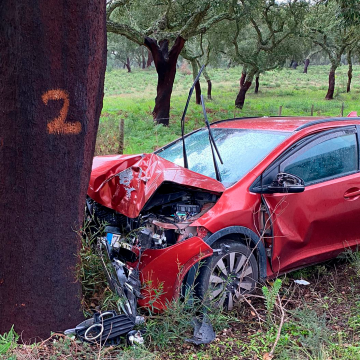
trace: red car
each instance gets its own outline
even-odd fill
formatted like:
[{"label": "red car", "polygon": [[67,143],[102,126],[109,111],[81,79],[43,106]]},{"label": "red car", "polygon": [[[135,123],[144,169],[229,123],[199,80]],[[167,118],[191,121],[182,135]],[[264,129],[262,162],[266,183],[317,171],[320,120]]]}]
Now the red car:
[{"label": "red car", "polygon": [[[95,157],[88,192],[88,210],[107,224],[107,237],[102,239],[117,275],[109,279],[120,295],[127,299],[127,313],[135,313],[137,301],[140,306],[151,306],[161,310],[187,286],[195,282],[197,295],[201,298],[208,289],[210,297],[229,310],[241,293],[252,291],[260,280],[335,257],[346,248],[356,248],[360,239],[360,192],[359,155],[360,117],[341,118],[266,117],[234,119],[211,123],[212,140],[208,128],[197,130],[151,154],[102,156]],[[188,168],[184,168],[184,151],[187,158]],[[204,264],[198,269],[199,262],[203,259]]]}]

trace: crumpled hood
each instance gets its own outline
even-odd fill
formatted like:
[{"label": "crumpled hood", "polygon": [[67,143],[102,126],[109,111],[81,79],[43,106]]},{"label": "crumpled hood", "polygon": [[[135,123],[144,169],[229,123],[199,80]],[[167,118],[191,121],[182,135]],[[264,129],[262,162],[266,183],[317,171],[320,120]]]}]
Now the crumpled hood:
[{"label": "crumpled hood", "polygon": [[94,200],[99,203],[131,218],[137,217],[146,203],[163,182],[171,182],[184,185],[193,188],[198,188],[220,194],[226,189],[220,182],[214,179],[182,167],[164,159],[155,154],[141,154],[139,155],[119,155],[99,156],[94,158],[93,162],[93,166],[88,189],[88,195]]}]

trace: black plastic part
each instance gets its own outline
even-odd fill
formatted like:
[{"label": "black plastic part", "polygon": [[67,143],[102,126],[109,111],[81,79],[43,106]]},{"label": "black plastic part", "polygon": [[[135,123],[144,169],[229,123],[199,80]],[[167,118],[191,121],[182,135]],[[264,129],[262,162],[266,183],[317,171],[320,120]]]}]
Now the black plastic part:
[{"label": "black plastic part", "polygon": [[145,228],[140,231],[138,238],[139,242],[140,242],[141,248],[146,249],[150,248],[152,245],[152,232],[148,229]]},{"label": "black plastic part", "polygon": [[207,315],[205,315],[207,314],[203,315],[202,319],[195,318],[193,319],[194,331],[193,337],[184,341],[191,343],[192,343],[196,345],[205,344],[207,344],[215,340],[216,336],[216,335]]},{"label": "black plastic part", "polygon": [[181,128],[183,147],[183,152],[184,164],[184,168],[188,168],[188,164],[186,151],[185,140],[184,133],[185,135],[185,117],[190,100],[196,83],[197,83],[203,70],[205,66],[204,64],[200,69],[200,70],[194,81],[192,86],[189,91],[189,93],[185,107],[183,113],[181,120]]},{"label": "black plastic part", "polygon": [[116,315],[116,312],[112,312],[114,316],[108,318],[102,319],[99,313],[94,314],[94,324],[98,324],[103,326],[103,331],[101,335],[96,339],[92,340],[88,340],[85,338],[85,334],[89,327],[78,329],[76,330],[76,334],[79,339],[91,343],[95,343],[103,345],[118,345],[121,341],[121,337],[125,335],[134,328],[135,324],[131,318],[124,314],[120,315]]},{"label": "black plastic part", "polygon": [[200,207],[199,205],[187,204],[178,203],[177,205],[176,203],[176,211],[178,212],[195,213],[199,213],[200,211]]}]

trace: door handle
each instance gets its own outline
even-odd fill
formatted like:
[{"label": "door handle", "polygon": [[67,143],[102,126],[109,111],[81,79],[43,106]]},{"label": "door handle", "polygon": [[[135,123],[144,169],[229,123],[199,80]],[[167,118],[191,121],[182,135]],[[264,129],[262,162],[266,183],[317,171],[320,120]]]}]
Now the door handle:
[{"label": "door handle", "polygon": [[360,189],[358,188],[352,188],[348,190],[344,193],[344,198],[347,199],[352,199],[356,197],[359,197],[360,195]]}]

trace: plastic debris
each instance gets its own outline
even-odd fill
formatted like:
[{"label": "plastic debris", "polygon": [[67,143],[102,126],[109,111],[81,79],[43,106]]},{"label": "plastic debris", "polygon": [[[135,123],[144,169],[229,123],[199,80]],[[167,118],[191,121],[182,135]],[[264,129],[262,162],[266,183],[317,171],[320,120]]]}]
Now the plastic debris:
[{"label": "plastic debris", "polygon": [[196,345],[205,344],[207,344],[215,340],[216,335],[212,326],[207,316],[208,315],[204,315],[201,321],[197,318],[193,318],[194,329],[194,333],[192,338],[184,340],[187,342],[192,343]]},{"label": "plastic debris", "polygon": [[301,285],[310,285],[310,282],[309,282],[305,280],[294,280],[295,283]]}]

